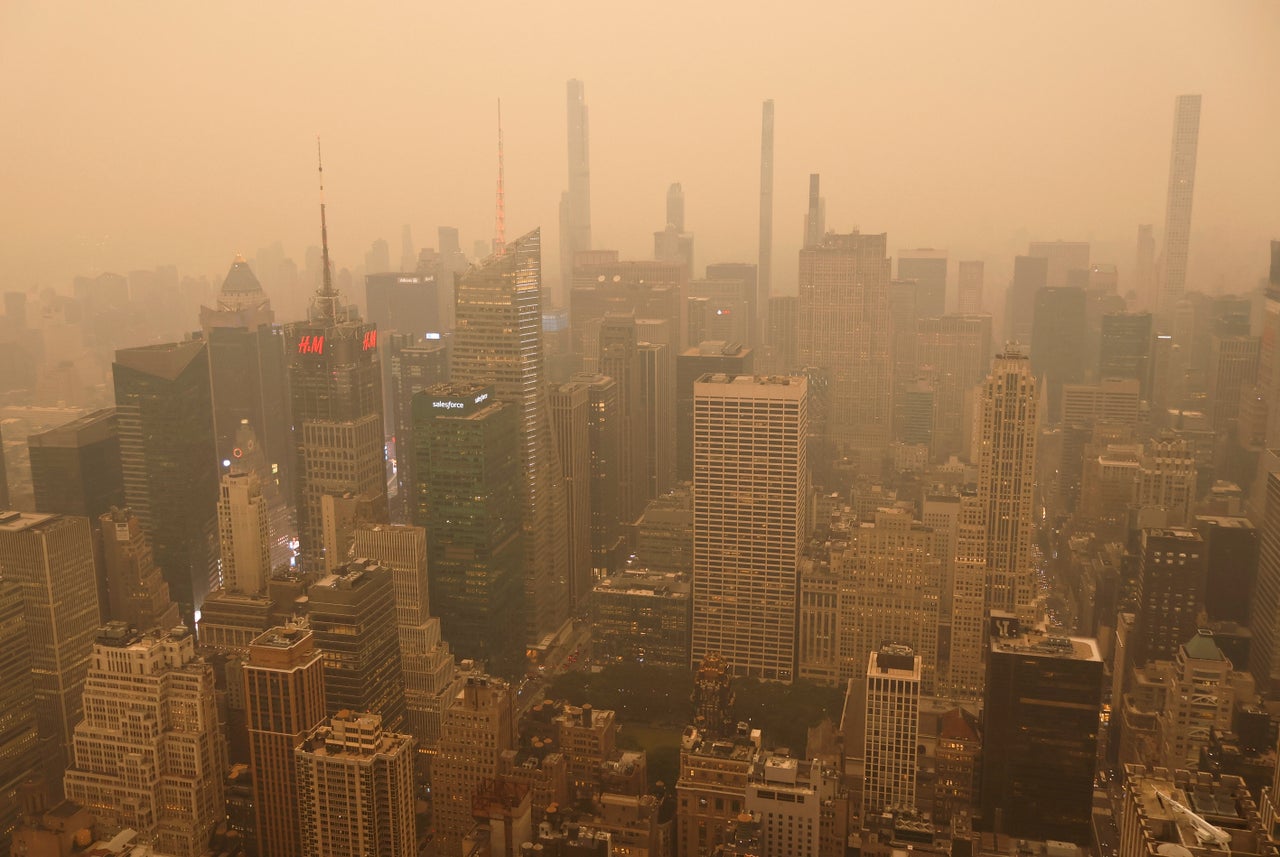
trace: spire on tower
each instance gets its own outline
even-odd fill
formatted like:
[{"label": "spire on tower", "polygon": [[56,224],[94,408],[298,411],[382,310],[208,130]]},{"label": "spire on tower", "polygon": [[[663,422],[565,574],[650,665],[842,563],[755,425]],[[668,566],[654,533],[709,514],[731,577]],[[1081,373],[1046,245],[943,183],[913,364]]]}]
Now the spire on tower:
[{"label": "spire on tower", "polygon": [[498,102],[498,171],[496,191],[496,203],[494,251],[496,255],[504,255],[506,247],[505,234],[504,166],[501,114],[501,101],[499,97]]},{"label": "spire on tower", "polygon": [[314,303],[324,318],[333,318],[336,314],[337,295],[333,288],[327,234],[327,227],[323,183],[323,167],[320,138],[317,134],[317,147],[320,199],[320,208],[322,232],[322,283]]}]

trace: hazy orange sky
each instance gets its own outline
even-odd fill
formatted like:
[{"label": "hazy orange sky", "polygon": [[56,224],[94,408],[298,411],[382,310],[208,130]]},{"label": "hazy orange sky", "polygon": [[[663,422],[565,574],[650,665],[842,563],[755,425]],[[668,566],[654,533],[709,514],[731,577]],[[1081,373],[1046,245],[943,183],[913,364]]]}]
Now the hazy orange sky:
[{"label": "hazy orange sky", "polygon": [[766,97],[776,101],[775,276],[778,292],[794,291],[808,172],[821,172],[830,228],[889,232],[889,247],[944,246],[956,258],[985,258],[996,286],[1028,239],[1093,240],[1095,261],[1113,261],[1129,274],[1137,223],[1162,225],[1174,97],[1196,91],[1204,97],[1188,288],[1251,289],[1266,269],[1266,239],[1280,236],[1280,13],[1279,2],[843,2],[813,3],[387,2],[69,3],[8,0],[0,5],[0,263],[5,289],[66,285],[73,274],[178,264],[184,273],[222,275],[237,250],[249,255],[278,238],[298,261],[318,237],[313,139],[324,138],[330,232],[335,264],[355,267],[374,238],[386,237],[397,261],[401,224],[411,223],[418,246],[434,245],[437,224],[460,226],[464,248],[492,234],[496,99],[503,101],[509,234],[543,226],[548,278],[557,264],[559,194],[566,184],[565,80],[583,79],[590,112],[594,245],[648,258],[670,181],[682,181],[699,263],[756,257],[760,105]]}]

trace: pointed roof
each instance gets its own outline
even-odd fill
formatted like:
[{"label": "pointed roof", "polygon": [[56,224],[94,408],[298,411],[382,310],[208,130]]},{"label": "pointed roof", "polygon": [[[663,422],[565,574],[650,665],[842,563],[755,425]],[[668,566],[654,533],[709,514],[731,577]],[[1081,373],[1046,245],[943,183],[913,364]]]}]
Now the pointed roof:
[{"label": "pointed roof", "polygon": [[248,264],[242,256],[238,254],[221,287],[220,293],[221,297],[244,297],[265,298],[265,294],[261,285]]},{"label": "pointed roof", "polygon": [[1224,661],[1225,657],[1215,642],[1213,631],[1206,629],[1200,629],[1184,646],[1188,658],[1197,660],[1210,661]]},{"label": "pointed roof", "polygon": [[196,358],[204,354],[205,346],[204,341],[194,340],[146,346],[117,350],[115,356],[115,364],[122,367],[170,381],[176,380],[191,364]]}]

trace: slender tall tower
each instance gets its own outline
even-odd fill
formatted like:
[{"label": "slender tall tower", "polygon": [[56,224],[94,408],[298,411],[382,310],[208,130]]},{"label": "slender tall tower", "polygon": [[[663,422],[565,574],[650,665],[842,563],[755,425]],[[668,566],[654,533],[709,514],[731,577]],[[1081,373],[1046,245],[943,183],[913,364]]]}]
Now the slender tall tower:
[{"label": "slender tall tower", "polygon": [[382,387],[376,325],[363,322],[353,306],[343,304],[333,285],[328,251],[321,165],[322,284],[312,300],[308,319],[285,325],[295,453],[294,476],[301,556],[304,568],[317,571],[324,569],[322,499],[325,495],[362,494],[373,503],[377,519],[386,518],[386,474],[384,446]]},{"label": "slender tall tower", "polygon": [[981,393],[981,435],[977,495],[986,533],[987,609],[1023,613],[1030,608],[1033,597],[1034,491],[1038,429],[1039,386],[1027,356],[1008,348],[997,356]]},{"label": "slender tall tower", "polygon": [[567,96],[568,189],[562,196],[561,209],[561,278],[563,286],[562,299],[567,300],[572,281],[575,253],[591,249],[591,225],[588,112],[585,102],[584,83],[572,78],[566,84]]},{"label": "slender tall tower", "polygon": [[540,230],[535,230],[509,243],[504,254],[489,257],[458,278],[456,290],[456,327],[451,358],[453,382],[464,384],[493,384],[495,397],[517,408],[519,413],[524,529],[526,611],[529,619],[527,639],[533,643],[559,629],[568,618],[568,550],[564,484],[556,448],[552,440],[543,358]]},{"label": "slender tall tower", "polygon": [[820,175],[815,173],[810,175],[809,183],[808,207],[805,222],[805,233],[804,248],[813,247],[822,243],[825,232],[825,201],[820,195]]},{"label": "slender tall tower", "polygon": [[1162,251],[1163,261],[1163,273],[1159,292],[1158,317],[1165,326],[1171,324],[1175,307],[1185,291],[1189,242],[1201,106],[1201,95],[1180,95],[1176,101]]},{"label": "slender tall tower", "polygon": [[[757,305],[763,313],[767,315],[772,284],[773,185],[774,145],[774,101],[770,99],[763,102],[760,174],[760,198],[758,254],[758,296]],[[762,331],[752,331],[753,336],[762,336]]]}]

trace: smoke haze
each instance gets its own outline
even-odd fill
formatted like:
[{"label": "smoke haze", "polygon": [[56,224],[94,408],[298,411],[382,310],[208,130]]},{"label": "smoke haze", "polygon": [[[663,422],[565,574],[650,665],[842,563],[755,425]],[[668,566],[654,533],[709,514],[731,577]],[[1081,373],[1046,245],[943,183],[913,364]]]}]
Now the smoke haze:
[{"label": "smoke haze", "polygon": [[776,100],[775,293],[794,292],[808,172],[821,172],[830,228],[889,232],[889,247],[944,246],[952,258],[986,258],[993,292],[1028,240],[1089,240],[1095,261],[1116,262],[1127,289],[1137,224],[1162,221],[1174,96],[1189,91],[1204,95],[1188,290],[1251,290],[1266,268],[1264,240],[1280,234],[1280,190],[1279,5],[1271,0],[1228,3],[677,3],[660,0],[640,7],[593,3],[384,3],[364,7],[294,2],[205,4],[7,2],[0,11],[1,137],[0,256],[10,289],[66,285],[73,274],[177,264],[185,273],[221,275],[231,258],[279,239],[296,260],[318,239],[313,137],[323,136],[334,264],[355,268],[373,239],[386,238],[398,259],[401,223],[411,223],[418,246],[434,245],[437,225],[460,226],[464,247],[492,235],[497,98],[504,106],[508,235],[542,224],[547,247],[558,246],[558,202],[566,181],[564,81],[583,79],[590,116],[594,244],[647,259],[671,181],[683,183],[698,261],[755,260],[761,100]]}]

